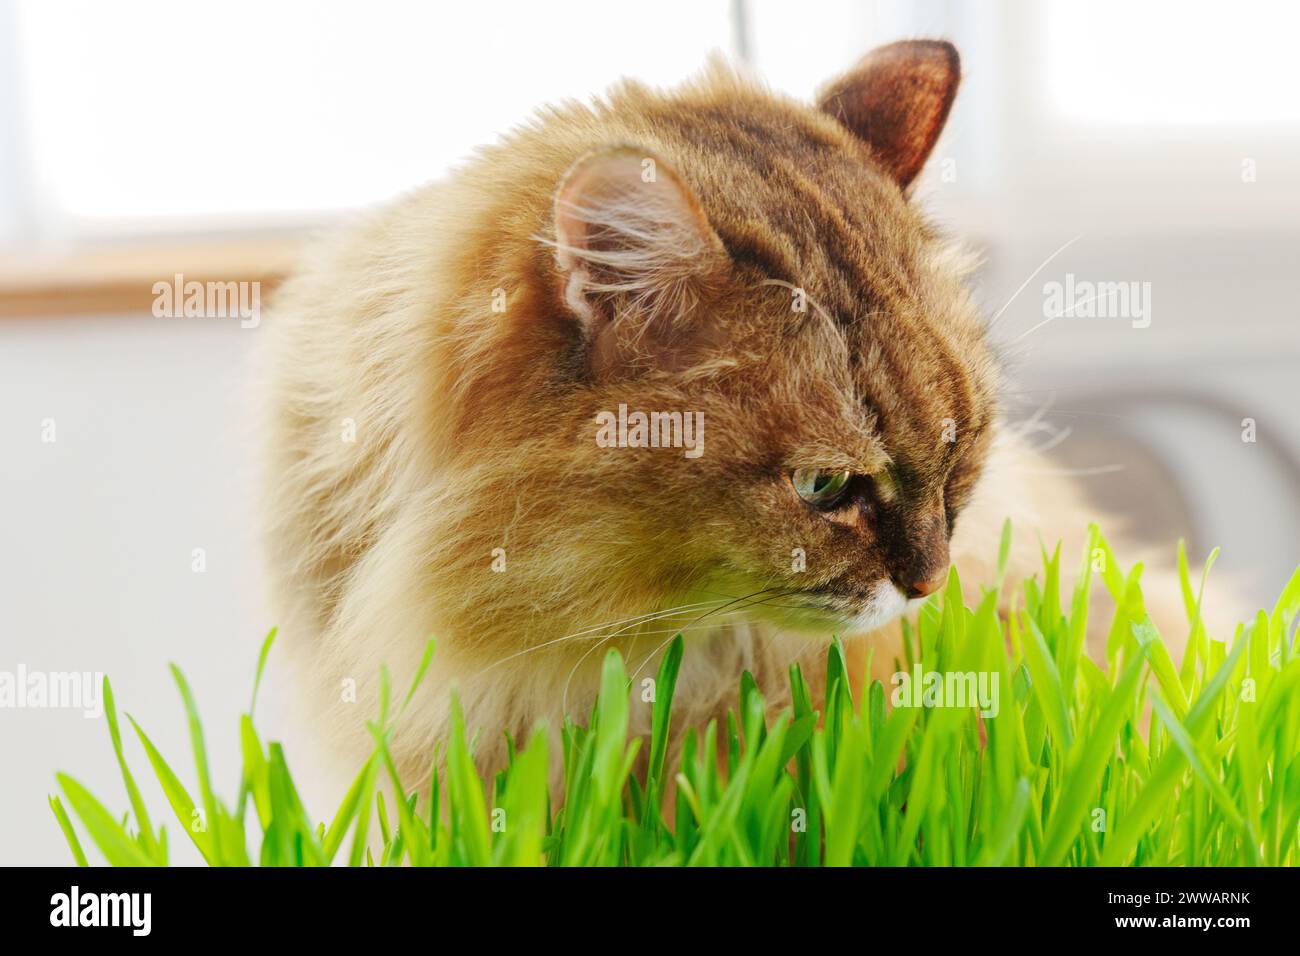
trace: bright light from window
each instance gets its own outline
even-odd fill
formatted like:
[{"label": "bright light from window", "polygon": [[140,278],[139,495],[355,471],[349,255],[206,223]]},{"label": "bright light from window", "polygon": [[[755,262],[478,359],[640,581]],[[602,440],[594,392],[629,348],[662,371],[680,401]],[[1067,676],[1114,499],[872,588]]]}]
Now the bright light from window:
[{"label": "bright light from window", "polygon": [[252,217],[362,205],[425,182],[547,101],[588,95],[627,74],[654,83],[673,83],[699,69],[710,49],[729,49],[732,35],[727,0],[660,0],[648,5],[581,0],[561,5],[528,2],[436,3],[210,2],[206,3],[19,0],[19,45],[23,62],[22,106],[28,124],[40,215],[78,233],[124,219],[163,217],[163,225],[197,217]]},{"label": "bright light from window", "polygon": [[1276,125],[1300,121],[1300,72],[1297,68],[1296,38],[1300,33],[1300,5],[1259,0],[1194,0],[1134,2],[1130,0],[1056,0],[1042,9],[1047,28],[1044,62],[1052,103],[1065,117],[1097,123],[1176,125]]}]

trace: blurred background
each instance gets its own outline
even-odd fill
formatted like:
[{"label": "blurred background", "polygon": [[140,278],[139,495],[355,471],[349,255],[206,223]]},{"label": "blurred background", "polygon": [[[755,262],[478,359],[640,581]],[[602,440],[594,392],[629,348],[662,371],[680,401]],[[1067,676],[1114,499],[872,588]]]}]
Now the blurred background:
[{"label": "blurred background", "polygon": [[[1294,51],[1300,6],[1259,2],[871,2],[867,0],[660,0],[652,4],[486,0],[464,5],[406,3],[0,0],[0,541],[0,670],[107,671],[118,696],[189,780],[185,726],[165,662],[177,661],[196,688],[217,780],[235,786],[238,714],[246,705],[259,641],[273,622],[263,602],[250,491],[255,470],[249,360],[262,328],[234,318],[155,318],[156,281],[258,281],[265,302],[307,233],[435,177],[549,100],[590,97],[624,75],[670,85],[694,73],[713,49],[749,66],[775,88],[804,98],[875,45],[908,36],[947,36],[961,49],[965,78],[946,132],[918,186],[919,202],[983,256],[976,289],[1014,372],[1007,408],[1097,499],[1166,547],[1185,535],[1194,562],[1221,545],[1220,564],[1255,602],[1271,602],[1300,557],[1300,71]],[[0,709],[0,863],[65,864],[71,859],[46,805],[55,769],[71,771],[118,810],[125,806],[104,725],[75,711]],[[1061,314],[1045,290],[1068,281],[1134,283],[1147,291],[1144,317],[1093,318],[1082,304]],[[271,659],[263,735],[292,738],[287,671]],[[338,784],[294,766],[324,807]],[[194,859],[182,840],[172,840],[177,860]]]}]

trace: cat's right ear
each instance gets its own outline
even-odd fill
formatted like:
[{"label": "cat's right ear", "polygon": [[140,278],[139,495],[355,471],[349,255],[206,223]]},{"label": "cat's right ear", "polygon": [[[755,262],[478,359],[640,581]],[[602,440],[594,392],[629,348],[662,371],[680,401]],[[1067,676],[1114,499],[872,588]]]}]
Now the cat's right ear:
[{"label": "cat's right ear", "polygon": [[662,363],[672,363],[674,348],[691,337],[690,320],[697,306],[720,276],[727,260],[724,248],[688,186],[658,158],[627,146],[593,152],[580,159],[565,175],[555,195],[555,249],[562,280],[564,302],[583,325],[595,365],[604,366],[631,358],[626,353],[634,343],[642,356],[657,356]]},{"label": "cat's right ear", "polygon": [[918,174],[942,133],[960,81],[960,60],[955,46],[945,41],[911,40],[897,42],[872,50],[852,71],[830,84],[819,97],[819,107],[870,146],[877,162],[905,191]]}]

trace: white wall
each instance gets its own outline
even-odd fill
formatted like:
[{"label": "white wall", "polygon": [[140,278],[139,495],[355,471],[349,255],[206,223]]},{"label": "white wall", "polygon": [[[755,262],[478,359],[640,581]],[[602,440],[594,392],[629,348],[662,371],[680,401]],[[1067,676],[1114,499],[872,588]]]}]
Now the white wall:
[{"label": "white wall", "polygon": [[[173,319],[105,316],[73,319],[51,318],[0,321],[0,541],[0,671],[102,671],[110,674],[120,708],[133,714],[185,779],[193,780],[183,713],[166,665],[175,661],[191,680],[208,729],[212,760],[228,794],[237,786],[237,715],[246,707],[259,641],[272,622],[261,600],[249,496],[251,445],[246,439],[246,358],[258,330],[241,330],[237,320]],[[0,710],[0,863],[50,864],[71,861],[45,802],[56,769],[71,772],[113,807],[126,806],[104,723],[68,710]],[[152,780],[137,743],[127,739],[140,782]],[[206,550],[206,572],[192,571],[194,548]],[[55,442],[41,441],[45,420],[55,420]],[[180,860],[190,855],[184,837],[171,841]],[[288,675],[270,668],[270,691]],[[151,787],[151,803],[165,809],[161,794]]]}]

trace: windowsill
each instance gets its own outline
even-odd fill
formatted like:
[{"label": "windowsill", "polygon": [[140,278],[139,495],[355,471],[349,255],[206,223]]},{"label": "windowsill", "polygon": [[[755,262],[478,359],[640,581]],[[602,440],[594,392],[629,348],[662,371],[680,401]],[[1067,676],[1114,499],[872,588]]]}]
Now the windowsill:
[{"label": "windowsill", "polygon": [[85,245],[66,249],[5,255],[0,263],[0,318],[72,315],[150,313],[155,297],[155,282],[173,283],[178,273],[187,282],[260,282],[263,297],[291,271],[305,235],[299,232],[213,240],[123,244]]}]

